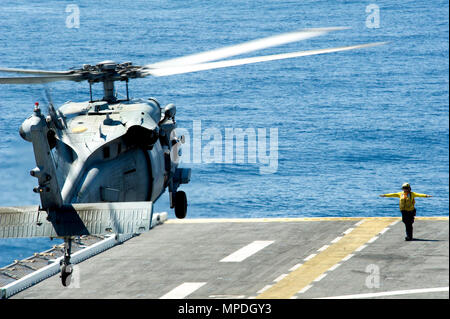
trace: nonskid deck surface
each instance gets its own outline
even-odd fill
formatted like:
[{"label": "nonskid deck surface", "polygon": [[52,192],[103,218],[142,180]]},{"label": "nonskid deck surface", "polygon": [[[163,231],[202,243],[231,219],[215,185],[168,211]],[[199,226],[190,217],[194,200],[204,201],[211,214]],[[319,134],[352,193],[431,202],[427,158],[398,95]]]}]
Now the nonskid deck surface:
[{"label": "nonskid deck surface", "polygon": [[429,217],[417,218],[414,227],[414,241],[404,242],[404,226],[398,217],[362,218],[348,218],[213,219],[198,219],[170,220],[146,233],[142,234],[78,264],[74,276],[75,280],[70,288],[62,287],[57,274],[13,296],[12,298],[230,298],[238,299],[259,298],[269,299],[328,298],[449,298],[449,228],[448,217]]}]

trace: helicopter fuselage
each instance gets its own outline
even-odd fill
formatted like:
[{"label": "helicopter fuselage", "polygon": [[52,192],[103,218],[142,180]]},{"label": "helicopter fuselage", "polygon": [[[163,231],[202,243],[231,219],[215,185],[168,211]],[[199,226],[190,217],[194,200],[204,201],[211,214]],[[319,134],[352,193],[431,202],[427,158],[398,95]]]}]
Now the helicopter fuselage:
[{"label": "helicopter fuselage", "polygon": [[[36,192],[40,193],[43,206],[57,206],[76,203],[156,201],[169,185],[170,193],[182,183],[188,183],[190,170],[178,169],[180,141],[175,134],[174,112],[161,109],[158,102],[153,99],[146,100],[136,99],[109,103],[105,101],[67,102],[44,119],[47,125],[42,124],[44,118],[40,111],[35,111],[22,125],[20,131],[22,137],[33,143],[37,167],[30,173],[39,179],[39,187],[35,188]],[[46,136],[49,151],[35,140],[37,136]],[[60,199],[53,200],[60,193]],[[41,134],[31,134],[37,131]],[[45,209],[54,207],[41,207]]]}]

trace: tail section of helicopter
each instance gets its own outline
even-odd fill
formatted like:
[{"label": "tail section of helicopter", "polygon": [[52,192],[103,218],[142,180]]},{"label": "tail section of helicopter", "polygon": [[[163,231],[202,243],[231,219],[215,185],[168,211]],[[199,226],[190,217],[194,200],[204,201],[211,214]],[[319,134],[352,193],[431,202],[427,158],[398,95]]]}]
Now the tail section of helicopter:
[{"label": "tail section of helicopter", "polygon": [[36,167],[30,171],[30,174],[38,179],[39,187],[34,188],[33,191],[40,194],[41,203],[41,207],[43,210],[52,209],[56,209],[62,206],[63,203],[58,182],[55,164],[51,154],[51,145],[54,138],[54,131],[51,131],[48,127],[47,122],[40,109],[38,103],[36,103],[34,111],[32,115],[26,119],[20,128],[20,135],[26,140],[32,142],[36,163]]}]

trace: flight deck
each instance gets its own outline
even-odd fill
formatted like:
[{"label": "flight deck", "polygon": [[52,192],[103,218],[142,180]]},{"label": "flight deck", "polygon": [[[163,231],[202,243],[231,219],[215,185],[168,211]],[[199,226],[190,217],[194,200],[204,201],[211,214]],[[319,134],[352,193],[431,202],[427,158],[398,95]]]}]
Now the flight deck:
[{"label": "flight deck", "polygon": [[113,298],[128,299],[132,298],[171,299],[266,299],[357,298],[449,298],[449,217],[418,217],[414,225],[414,241],[404,241],[404,226],[399,217],[350,217],[346,218],[272,218],[250,219],[171,219],[149,231],[129,239],[77,264],[71,286],[65,287],[61,286],[59,275],[52,276],[12,296],[11,298]]}]

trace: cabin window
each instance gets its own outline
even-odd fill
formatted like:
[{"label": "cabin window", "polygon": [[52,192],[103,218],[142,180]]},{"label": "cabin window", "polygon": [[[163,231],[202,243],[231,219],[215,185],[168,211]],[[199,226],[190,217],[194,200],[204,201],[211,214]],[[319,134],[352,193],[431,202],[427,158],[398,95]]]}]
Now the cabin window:
[{"label": "cabin window", "polygon": [[55,131],[53,130],[48,130],[47,135],[47,139],[50,149],[56,148],[55,147],[57,142],[56,135]]},{"label": "cabin window", "polygon": [[105,159],[110,157],[110,148],[107,146],[103,148],[103,158],[105,158]]}]

